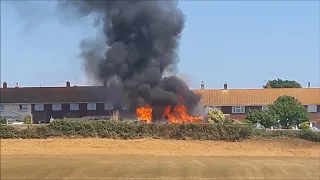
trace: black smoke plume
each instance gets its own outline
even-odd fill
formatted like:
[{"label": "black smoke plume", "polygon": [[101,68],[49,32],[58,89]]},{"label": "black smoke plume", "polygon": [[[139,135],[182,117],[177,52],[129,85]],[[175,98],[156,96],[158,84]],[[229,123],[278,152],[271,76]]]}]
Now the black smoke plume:
[{"label": "black smoke plume", "polygon": [[87,0],[80,0],[76,1],[66,1],[60,4],[64,7],[76,9],[80,15],[85,16],[91,14],[97,17],[95,24],[98,28],[101,24],[103,31],[103,36],[90,41],[81,43],[82,54],[86,61],[87,71],[93,74],[95,78],[105,83],[115,79],[119,80],[124,90],[133,102],[140,98],[152,106],[185,104],[190,111],[199,103],[200,97],[188,88],[188,87],[182,80],[175,76],[163,77],[165,73],[173,73],[176,71],[178,60],[177,50],[179,45],[179,40],[185,24],[184,14],[180,10],[176,1],[164,0],[126,0],[101,0],[97,1]]}]

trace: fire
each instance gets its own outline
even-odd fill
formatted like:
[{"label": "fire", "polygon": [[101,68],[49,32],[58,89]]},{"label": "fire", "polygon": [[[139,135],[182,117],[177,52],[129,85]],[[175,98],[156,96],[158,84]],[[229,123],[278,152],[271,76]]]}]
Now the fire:
[{"label": "fire", "polygon": [[[182,105],[175,106],[173,107],[169,105],[167,106],[166,106],[162,116],[163,118],[167,118],[171,124],[172,123],[180,124],[184,122],[189,122],[193,123],[202,121],[203,119],[203,117],[197,117],[189,116],[186,106]],[[148,122],[146,123],[150,123],[152,119],[152,108],[148,105],[147,105],[144,107],[137,108],[136,113],[139,120],[144,120]]]},{"label": "fire", "polygon": [[150,123],[152,119],[152,109],[148,104],[144,107],[141,107],[136,109],[136,113],[138,120],[143,120],[147,122],[148,123]]},{"label": "fire", "polygon": [[164,112],[163,117],[167,117],[170,122],[173,123],[180,124],[184,122],[189,122],[193,123],[202,121],[203,119],[203,117],[197,117],[189,116],[188,111],[187,113],[187,108],[183,105],[179,105],[172,108],[169,104],[169,106],[167,106]]}]

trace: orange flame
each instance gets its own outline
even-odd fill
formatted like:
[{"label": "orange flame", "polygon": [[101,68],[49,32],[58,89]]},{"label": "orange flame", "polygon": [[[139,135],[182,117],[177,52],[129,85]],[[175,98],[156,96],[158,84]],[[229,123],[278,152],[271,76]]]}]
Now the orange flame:
[{"label": "orange flame", "polygon": [[[184,122],[189,122],[193,123],[202,121],[203,119],[203,117],[197,117],[189,116],[186,106],[182,105],[179,105],[172,108],[172,106],[168,105],[170,106],[166,106],[162,117],[165,118],[165,117],[168,118],[169,122],[172,123],[180,124]],[[141,107],[136,110],[137,117],[139,120],[143,120],[147,122],[148,123],[150,123],[152,119],[152,108],[148,105],[144,106],[146,107]]]},{"label": "orange flame", "polygon": [[152,109],[148,104],[144,107],[141,107],[136,109],[136,113],[138,120],[143,120],[147,122],[148,123],[150,123],[152,119]]},{"label": "orange flame", "polygon": [[172,123],[180,124],[184,122],[189,122],[194,123],[199,122],[203,120],[203,117],[197,117],[189,116],[186,106],[182,105],[177,105],[179,106],[175,106],[172,110],[172,107],[171,106],[167,106],[162,117],[167,116],[167,117],[171,124]]}]

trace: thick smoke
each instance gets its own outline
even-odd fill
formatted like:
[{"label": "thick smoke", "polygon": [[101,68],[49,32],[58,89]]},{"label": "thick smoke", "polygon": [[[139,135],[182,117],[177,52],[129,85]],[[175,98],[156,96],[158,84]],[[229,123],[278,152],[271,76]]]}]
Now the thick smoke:
[{"label": "thick smoke", "polygon": [[[174,105],[184,103],[191,111],[198,103],[201,97],[192,92],[182,80],[175,76],[167,77],[162,78],[164,73],[175,73],[178,61],[177,49],[179,45],[179,40],[184,27],[185,22],[184,15],[178,6],[176,1],[164,0],[151,0],[147,1],[133,0],[101,0],[97,1],[88,0],[68,1],[61,4],[64,7],[76,9],[80,15],[85,16],[92,14],[98,17],[95,22],[96,27],[102,26],[104,36],[81,44],[82,55],[86,61],[87,72],[89,72],[97,79],[105,83],[115,79],[120,80],[124,90],[129,96],[133,103],[136,99],[141,98],[147,103],[153,106],[162,105]],[[102,43],[105,47],[101,46],[101,41]]]}]

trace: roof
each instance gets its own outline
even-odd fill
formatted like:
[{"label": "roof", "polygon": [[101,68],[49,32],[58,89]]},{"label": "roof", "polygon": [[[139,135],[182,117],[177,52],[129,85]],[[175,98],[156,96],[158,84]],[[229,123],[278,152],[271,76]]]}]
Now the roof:
[{"label": "roof", "polygon": [[96,102],[118,102],[123,99],[123,97],[120,89],[114,88],[107,86],[79,86],[77,87],[30,87],[8,88],[0,88],[0,96],[1,94],[0,103],[37,103],[52,102],[50,103],[57,102]]},{"label": "roof", "polygon": [[[125,96],[123,94],[120,88],[108,86],[80,86],[76,87],[30,87],[8,88],[0,88],[0,103],[49,103],[60,102],[64,103],[73,102],[111,102],[115,103],[123,100]],[[195,92],[200,94],[202,98],[201,100],[203,105],[218,106],[241,106],[268,105],[273,103],[279,96],[286,95],[292,96],[298,99],[303,104],[311,104],[320,105],[320,88],[272,88],[268,89],[230,89],[226,90],[216,89],[194,90]]]},{"label": "roof", "polygon": [[202,101],[203,105],[220,106],[232,106],[241,105],[245,106],[254,105],[267,105],[271,104],[280,96],[285,95],[292,96],[298,99],[302,104],[307,105],[307,104],[320,105],[320,88],[272,88],[268,89],[232,89],[224,90],[214,89],[196,90],[194,91],[202,96]]}]

